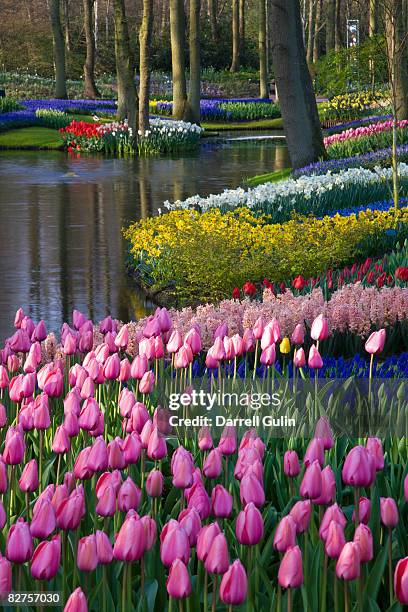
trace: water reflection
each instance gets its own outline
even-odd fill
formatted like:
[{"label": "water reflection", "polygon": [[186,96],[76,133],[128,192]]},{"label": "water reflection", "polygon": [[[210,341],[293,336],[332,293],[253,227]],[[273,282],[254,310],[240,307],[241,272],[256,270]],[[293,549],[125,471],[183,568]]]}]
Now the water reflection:
[{"label": "water reflection", "polygon": [[121,228],[132,220],[154,214],[165,200],[183,199],[197,193],[204,195],[239,185],[245,177],[285,167],[288,162],[286,147],[276,141],[264,141],[255,143],[241,142],[231,143],[224,147],[204,147],[191,158],[156,158],[113,160],[100,158],[70,158],[59,152],[0,153],[0,341],[11,332],[11,322],[17,307],[21,305],[37,320],[43,317],[50,329],[58,329],[63,320],[69,319],[73,307],[81,309],[96,321],[108,312],[123,319],[138,317],[152,308],[130,283],[124,271],[124,263],[126,246],[121,236]]}]

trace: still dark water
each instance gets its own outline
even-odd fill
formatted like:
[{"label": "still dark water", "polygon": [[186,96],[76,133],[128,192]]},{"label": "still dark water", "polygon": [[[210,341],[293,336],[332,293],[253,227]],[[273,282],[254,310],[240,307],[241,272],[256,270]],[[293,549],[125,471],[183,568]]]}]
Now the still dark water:
[{"label": "still dark water", "polygon": [[205,145],[194,156],[180,158],[110,159],[86,157],[77,159],[60,152],[0,152],[0,343],[11,333],[15,310],[21,305],[36,321],[43,318],[49,330],[58,330],[64,320],[70,320],[72,308],[80,309],[95,321],[109,313],[124,320],[142,316],[152,307],[136,289],[126,275],[124,267],[126,244],[121,235],[121,228],[134,220],[154,214],[165,200],[183,199],[196,194],[206,195],[239,186],[246,177],[286,167],[288,163],[287,151],[283,140],[233,140],[223,146]]}]

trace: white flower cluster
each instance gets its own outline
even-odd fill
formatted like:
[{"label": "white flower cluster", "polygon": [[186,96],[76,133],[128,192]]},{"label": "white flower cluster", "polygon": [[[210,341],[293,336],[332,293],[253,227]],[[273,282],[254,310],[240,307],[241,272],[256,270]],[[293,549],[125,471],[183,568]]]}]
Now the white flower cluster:
[{"label": "white flower cluster", "polygon": [[[186,136],[194,134],[199,135],[204,131],[201,127],[195,124],[188,122],[165,119],[155,118],[150,120],[149,125],[150,129],[146,131],[144,137],[154,136],[160,134],[164,136],[180,135],[184,135]],[[140,130],[138,135],[141,135]]]},{"label": "white flower cluster", "polygon": [[[252,208],[276,203],[281,208],[283,199],[289,205],[294,203],[300,195],[305,201],[322,195],[333,190],[343,190],[347,188],[370,186],[391,180],[393,169],[376,167],[372,170],[361,168],[353,168],[333,174],[329,170],[328,174],[307,176],[302,176],[297,179],[289,179],[274,183],[266,183],[247,190],[241,188],[225,190],[223,193],[202,198],[198,194],[183,201],[178,200],[173,203],[166,201],[163,205],[169,210],[199,208],[202,212],[215,207],[226,207],[232,209],[239,206],[245,206]],[[408,179],[408,165],[402,162],[399,166],[399,176]]]}]

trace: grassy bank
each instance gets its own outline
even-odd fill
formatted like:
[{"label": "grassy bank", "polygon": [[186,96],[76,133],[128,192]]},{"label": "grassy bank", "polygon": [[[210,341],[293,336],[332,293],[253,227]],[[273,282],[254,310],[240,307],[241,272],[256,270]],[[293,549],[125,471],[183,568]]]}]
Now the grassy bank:
[{"label": "grassy bank", "polygon": [[53,150],[62,149],[64,142],[60,133],[56,130],[40,127],[26,127],[28,128],[13,129],[0,134],[0,149],[32,149],[45,150],[43,149]]},{"label": "grassy bank", "polygon": [[246,179],[245,184],[251,187],[255,187],[261,184],[269,182],[278,182],[285,179],[289,178],[292,170],[291,168],[284,168],[284,169],[265,174],[259,175]]}]

